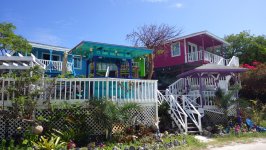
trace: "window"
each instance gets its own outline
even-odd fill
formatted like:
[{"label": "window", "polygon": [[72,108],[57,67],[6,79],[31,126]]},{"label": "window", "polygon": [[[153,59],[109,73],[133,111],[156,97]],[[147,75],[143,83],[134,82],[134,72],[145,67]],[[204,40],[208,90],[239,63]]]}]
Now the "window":
[{"label": "window", "polygon": [[[60,56],[58,55],[53,55],[52,53],[52,60],[55,61],[60,61]],[[50,60],[50,54],[43,53],[43,59],[46,60]]]},{"label": "window", "polygon": [[180,43],[178,42],[179,43],[175,43],[171,45],[171,55],[172,57],[179,56],[181,55],[180,48]]},{"label": "window", "polygon": [[77,56],[76,56],[72,59],[74,59],[74,68],[77,69],[81,69],[82,61],[81,62],[81,57]]}]

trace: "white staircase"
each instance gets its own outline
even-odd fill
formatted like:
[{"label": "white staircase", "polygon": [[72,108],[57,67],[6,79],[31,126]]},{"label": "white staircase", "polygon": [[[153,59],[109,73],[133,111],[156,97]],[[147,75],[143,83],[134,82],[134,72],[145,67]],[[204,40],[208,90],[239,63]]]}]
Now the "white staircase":
[{"label": "white staircase", "polygon": [[187,115],[176,99],[174,97],[172,94],[170,94],[169,90],[166,90],[164,95],[159,91],[157,91],[158,95],[159,104],[162,104],[163,101],[167,102],[167,105],[168,103],[170,109],[169,112],[169,113],[175,124],[179,129],[180,132],[187,132],[187,120],[188,116]]},{"label": "white staircase", "polygon": [[[165,100],[170,107],[170,111],[169,112],[175,124],[181,132],[192,133],[202,133],[202,123],[201,121],[205,111],[207,111],[219,114],[223,114],[223,110],[219,109],[215,104],[214,100],[215,96],[215,92],[218,87],[224,89],[226,92],[228,89],[229,80],[231,79],[231,75],[224,77],[216,76],[212,75],[201,79],[191,77],[181,78],[170,85],[166,90],[164,95],[158,91],[159,101],[159,105]],[[230,59],[224,59],[223,57],[204,51],[204,60],[209,62],[209,63],[231,67],[239,67],[239,59],[234,56]],[[204,87],[205,90],[200,93],[200,81]]]}]

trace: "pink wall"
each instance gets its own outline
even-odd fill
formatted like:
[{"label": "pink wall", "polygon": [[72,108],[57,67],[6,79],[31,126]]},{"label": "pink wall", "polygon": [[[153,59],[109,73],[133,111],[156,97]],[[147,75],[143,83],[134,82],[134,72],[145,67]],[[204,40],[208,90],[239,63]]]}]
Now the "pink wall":
[{"label": "pink wall", "polygon": [[[180,40],[179,39],[180,45],[181,54],[180,56],[172,57],[171,54],[171,44],[167,44],[162,47],[161,49],[164,49],[164,53],[163,54],[155,55],[155,59],[154,62],[155,68],[165,67],[178,65],[180,64],[184,64],[185,62],[185,52],[184,39]],[[200,35],[192,37],[186,39],[186,43],[188,43],[189,42],[194,44],[197,45],[197,50],[199,51],[201,46],[204,49],[208,47],[214,46],[222,44],[222,43],[213,38],[206,35]],[[186,55],[188,52],[188,46],[186,49]],[[175,43],[178,42],[177,40]]]},{"label": "pink wall", "polygon": [[183,64],[185,62],[184,45],[184,40],[182,40],[178,42],[180,42],[180,48],[181,54],[180,56],[172,57],[171,54],[171,44],[167,44],[162,47],[161,49],[165,49],[164,50],[163,54],[157,54],[156,53],[154,62],[155,68],[170,66],[173,66],[179,64]]}]

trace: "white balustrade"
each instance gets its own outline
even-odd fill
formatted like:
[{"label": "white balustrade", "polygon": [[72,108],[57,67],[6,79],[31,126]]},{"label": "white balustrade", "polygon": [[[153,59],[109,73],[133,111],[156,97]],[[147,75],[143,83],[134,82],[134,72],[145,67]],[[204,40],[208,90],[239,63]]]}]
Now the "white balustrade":
[{"label": "white balustrade", "polygon": [[[60,71],[62,71],[62,65],[63,67],[62,63],[64,62],[60,61],[54,61],[39,59],[39,61],[45,65],[47,70]],[[72,64],[71,62],[67,62],[67,71],[70,71],[71,73],[72,69]]]},{"label": "white balustrade", "polygon": [[197,99],[200,99],[200,95],[196,96],[182,95],[182,100],[183,108],[188,116],[189,116],[193,123],[196,125],[200,132],[202,132],[202,125],[201,120],[202,116],[199,111],[198,108],[200,107],[196,108],[195,106],[197,105],[191,103],[197,101]]},{"label": "white balustrade", "polygon": [[178,127],[180,126],[178,125],[181,125],[180,130],[184,130],[186,134],[188,130],[187,125],[187,119],[188,115],[185,112],[182,107],[177,100],[178,98],[182,98],[181,97],[180,95],[172,95],[172,93],[167,89],[166,88],[165,96],[164,98],[162,94],[162,96],[164,101],[166,101],[170,107],[171,116]]},{"label": "white balustrade", "polygon": [[185,79],[183,78],[181,78],[179,79],[170,85],[169,85],[168,89],[169,88],[170,93],[172,93],[174,95],[182,95],[184,92],[185,94],[185,92],[187,88],[187,84]]},{"label": "white balustrade", "polygon": [[203,92],[204,100],[203,105],[206,106],[214,106],[215,104],[214,100],[215,102],[215,91],[201,91]]},{"label": "white balustrade", "polygon": [[[52,102],[73,101],[82,101],[89,100],[93,98],[106,98],[118,102],[126,102],[149,103],[153,103],[157,102],[157,80],[148,80],[126,79],[104,78],[75,78],[71,79],[61,78],[56,78],[54,85],[50,82],[45,80],[41,82],[37,86],[42,89],[42,94],[38,97],[40,101],[47,100],[47,95],[50,95]],[[15,81],[12,79],[6,79],[2,78],[0,81],[1,86],[0,97],[0,104],[1,106],[3,101],[8,101],[11,99],[11,95],[7,93],[7,88],[11,86],[11,82]],[[52,87],[52,92],[48,90],[46,90]]]},{"label": "white balustrade", "polygon": [[221,60],[225,59],[224,58],[218,55],[208,52],[209,51],[204,51],[204,61],[208,61],[213,64],[218,64]]},{"label": "white balustrade", "polygon": [[234,55],[228,63],[227,66],[239,67],[239,58],[235,56]]}]

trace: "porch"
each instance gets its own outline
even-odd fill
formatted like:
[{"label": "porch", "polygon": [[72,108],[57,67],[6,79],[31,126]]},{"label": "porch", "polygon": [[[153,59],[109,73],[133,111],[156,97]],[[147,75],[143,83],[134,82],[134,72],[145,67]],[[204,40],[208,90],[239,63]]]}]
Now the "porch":
[{"label": "porch", "polygon": [[[42,59],[38,59],[40,62],[46,66],[46,71],[52,71],[61,72],[63,68],[63,61],[58,61],[48,60]],[[67,71],[72,72],[73,64],[72,62],[67,62],[67,63],[66,67]]]},{"label": "porch", "polygon": [[[74,78],[70,79],[62,78],[58,78],[56,79],[44,79],[36,85],[32,86],[30,89],[30,91],[38,89],[41,89],[40,95],[36,98],[38,105],[43,105],[43,102],[50,98],[52,103],[65,102],[73,103],[74,102],[83,102],[94,98],[99,99],[106,98],[118,103],[133,102],[143,104],[150,104],[155,105],[157,102],[157,80],[150,80],[128,79],[106,78]],[[16,80],[8,78],[0,78],[0,84],[1,88],[0,93],[0,106],[11,106],[11,100],[15,97],[14,93],[8,93],[8,88],[14,86]],[[25,89],[25,93],[28,89]]]},{"label": "porch", "polygon": [[202,61],[204,63],[208,63],[220,65],[225,66],[231,66],[233,65],[238,67],[239,65],[239,61],[238,57],[235,57],[235,56],[229,59],[226,59],[223,57],[210,52],[203,50],[199,50],[201,51],[197,51],[191,52],[186,54],[185,59],[186,60],[185,63],[188,63]]},{"label": "porch", "polygon": [[75,47],[71,50],[70,50],[69,54],[82,56],[86,62],[83,67],[84,74],[87,77],[101,77],[124,78],[130,78],[128,79],[136,78],[140,78],[146,76],[145,69],[145,55],[151,54],[152,50],[144,48],[137,47],[133,47],[118,45],[103,43],[87,41],[83,41]]}]

